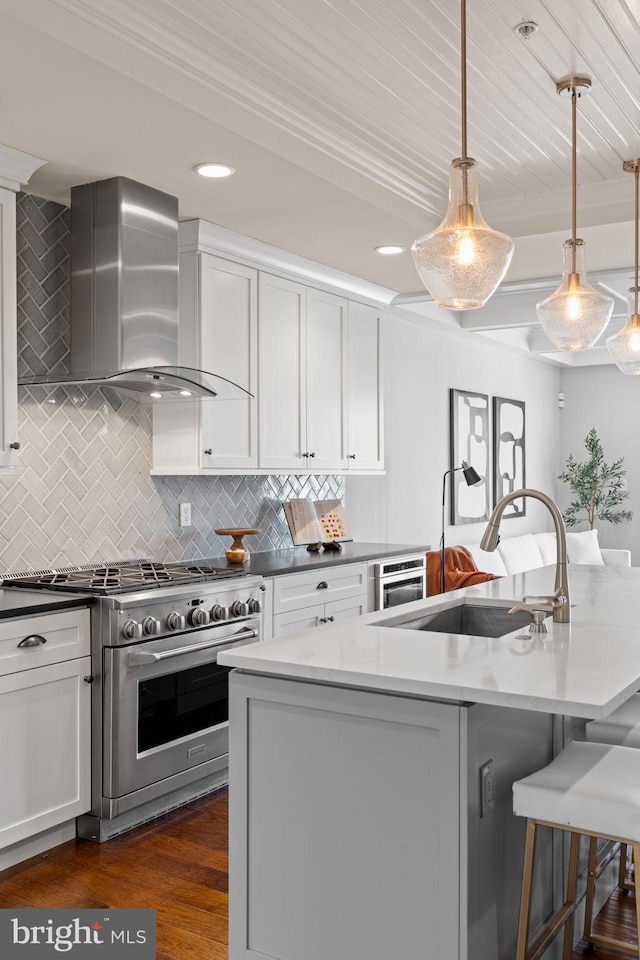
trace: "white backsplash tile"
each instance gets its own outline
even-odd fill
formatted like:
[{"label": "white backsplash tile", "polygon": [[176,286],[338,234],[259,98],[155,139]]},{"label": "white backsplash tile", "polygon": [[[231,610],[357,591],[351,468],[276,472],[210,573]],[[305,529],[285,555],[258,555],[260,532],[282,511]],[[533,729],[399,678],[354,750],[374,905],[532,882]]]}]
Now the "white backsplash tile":
[{"label": "white backsplash tile", "polygon": [[[151,477],[151,420],[149,408],[112,389],[67,387],[50,390],[20,387],[19,396],[20,469],[16,476],[0,476],[0,573],[142,557],[164,560],[183,560],[222,556],[231,542],[214,534],[214,528],[237,526],[258,527],[261,532],[245,541],[251,551],[289,548],[292,544],[280,502],[291,497],[343,498],[344,480],[336,476]],[[69,369],[69,216],[66,207],[22,194],[18,195],[18,317],[19,365],[21,374]],[[179,528],[178,503],[192,502],[193,527]]]}]

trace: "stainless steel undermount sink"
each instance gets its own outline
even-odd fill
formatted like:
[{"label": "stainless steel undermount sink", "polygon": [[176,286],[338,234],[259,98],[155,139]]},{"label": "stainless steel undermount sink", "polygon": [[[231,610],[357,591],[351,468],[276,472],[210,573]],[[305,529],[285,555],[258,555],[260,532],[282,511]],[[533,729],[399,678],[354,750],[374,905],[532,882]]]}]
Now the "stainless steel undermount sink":
[{"label": "stainless steel undermount sink", "polygon": [[483,605],[467,603],[460,603],[410,619],[400,616],[381,621],[374,625],[405,629],[473,636],[497,638],[523,628],[528,629],[532,617],[525,611],[509,614],[509,607]]}]

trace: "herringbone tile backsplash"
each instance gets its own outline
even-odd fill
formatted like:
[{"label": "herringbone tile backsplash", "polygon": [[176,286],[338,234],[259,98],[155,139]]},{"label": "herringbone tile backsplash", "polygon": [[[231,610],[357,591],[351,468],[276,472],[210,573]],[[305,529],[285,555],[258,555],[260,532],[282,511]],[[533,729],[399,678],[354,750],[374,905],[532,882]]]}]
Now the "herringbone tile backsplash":
[{"label": "herringbone tile backsplash", "polygon": [[[344,485],[341,477],[274,476],[238,477],[151,477],[151,420],[148,408],[111,389],[58,388],[54,391],[20,387],[19,396],[20,473],[14,477],[0,477],[0,574],[99,561],[151,557],[158,560],[221,557],[230,542],[212,533],[215,528],[234,526],[258,527],[261,533],[245,541],[252,552],[290,547],[292,543],[280,502],[291,497],[343,498]],[[20,374],[69,369],[69,211],[63,206],[23,194],[18,194],[18,342]],[[192,527],[181,529],[178,523],[178,503],[192,502]]]}]

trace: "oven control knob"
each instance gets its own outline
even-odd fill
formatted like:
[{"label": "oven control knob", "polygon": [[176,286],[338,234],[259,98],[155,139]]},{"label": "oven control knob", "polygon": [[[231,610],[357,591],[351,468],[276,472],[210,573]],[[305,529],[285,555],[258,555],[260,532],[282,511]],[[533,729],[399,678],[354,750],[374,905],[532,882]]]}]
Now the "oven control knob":
[{"label": "oven control knob", "polygon": [[160,633],[161,625],[160,621],[150,616],[144,618],[142,623],[143,633],[148,636],[154,635]]},{"label": "oven control knob", "polygon": [[211,616],[212,620],[217,621],[222,621],[228,619],[229,614],[227,609],[219,603],[215,603],[211,610]]},{"label": "oven control knob", "polygon": [[131,619],[126,621],[122,628],[122,635],[127,639],[132,640],[141,638],[143,633],[143,628],[141,624],[134,620]]},{"label": "oven control knob", "polygon": [[254,598],[249,598],[247,605],[249,614],[255,613],[259,613],[261,610],[261,605],[260,600]]},{"label": "oven control knob", "polygon": [[248,605],[240,600],[236,600],[231,604],[230,611],[232,617],[237,617],[246,616],[248,612]]},{"label": "oven control knob", "polygon": [[189,619],[192,626],[201,626],[209,623],[209,613],[201,607],[196,607],[190,614]]},{"label": "oven control knob", "polygon": [[167,616],[167,628],[170,630],[175,630],[184,629],[185,625],[185,617],[177,612],[173,611]]}]

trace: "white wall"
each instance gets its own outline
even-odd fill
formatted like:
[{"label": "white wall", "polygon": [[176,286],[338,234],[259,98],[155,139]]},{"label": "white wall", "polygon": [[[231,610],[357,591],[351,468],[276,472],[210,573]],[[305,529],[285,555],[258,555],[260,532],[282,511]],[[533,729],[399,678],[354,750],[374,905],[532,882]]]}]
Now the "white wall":
[{"label": "white wall", "polygon": [[[634,517],[631,521],[616,525],[606,523],[598,525],[600,545],[625,548],[632,550],[632,565],[640,564],[640,444],[637,439],[640,420],[640,382],[638,378],[624,375],[614,366],[594,366],[562,371],[561,388],[565,394],[565,406],[560,415],[560,469],[571,452],[577,460],[586,460],[584,439],[591,428],[595,427],[602,442],[605,460],[609,463],[624,455],[630,499],[623,506],[634,511]],[[570,500],[570,489],[560,482],[559,504],[564,508]],[[586,523],[576,529],[587,529]]]},{"label": "white wall", "polygon": [[[438,545],[440,535],[443,472],[449,468],[449,388],[457,388],[526,401],[526,427],[527,485],[555,495],[559,458],[559,420],[557,402],[560,378],[559,369],[492,343],[474,334],[451,335],[416,322],[386,318],[383,327],[384,360],[386,477],[347,478],[346,503],[354,538],[363,541]],[[503,521],[503,534],[507,537],[534,530],[551,529],[550,519],[543,505],[528,499],[526,517]],[[446,528],[446,544],[480,541],[485,524],[471,524]]]}]

